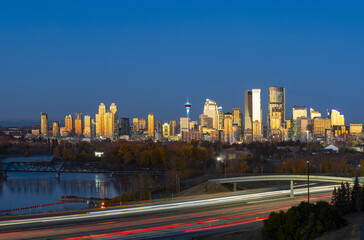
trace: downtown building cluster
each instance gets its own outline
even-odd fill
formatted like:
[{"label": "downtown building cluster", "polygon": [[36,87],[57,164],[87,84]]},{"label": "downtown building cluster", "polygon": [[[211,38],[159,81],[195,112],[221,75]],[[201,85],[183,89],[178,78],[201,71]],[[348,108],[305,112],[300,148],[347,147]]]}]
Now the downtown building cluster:
[{"label": "downtown building cluster", "polygon": [[180,117],[179,121],[173,120],[166,122],[156,121],[155,115],[151,113],[145,118],[119,118],[116,104],[112,103],[108,111],[105,104],[101,103],[94,118],[90,115],[84,115],[78,112],[74,116],[70,115],[65,117],[65,125],[61,127],[59,121],[53,121],[52,126],[48,126],[48,117],[46,113],[41,113],[41,125],[40,134],[45,137],[69,137],[95,139],[104,139],[145,140],[150,139],[160,141],[185,141],[190,142],[191,140],[220,141],[232,144],[236,143],[262,141],[287,141],[291,140],[307,142],[314,139],[331,143],[336,139],[345,140],[360,137],[362,133],[362,124],[353,124],[345,125],[345,117],[339,110],[333,109],[327,111],[326,117],[312,108],[308,110],[305,106],[297,105],[292,108],[292,119],[286,119],[286,93],[284,87],[268,87],[268,110],[266,126],[263,124],[261,98],[261,88],[244,91],[244,110],[236,106],[226,113],[213,99],[207,99],[198,120],[191,120],[189,114],[192,103],[186,102],[186,116]]}]

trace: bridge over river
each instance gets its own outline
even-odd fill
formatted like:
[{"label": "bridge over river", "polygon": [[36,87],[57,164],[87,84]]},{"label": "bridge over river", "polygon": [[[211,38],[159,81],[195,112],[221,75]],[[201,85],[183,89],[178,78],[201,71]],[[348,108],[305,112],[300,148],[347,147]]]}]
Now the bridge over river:
[{"label": "bridge over river", "polygon": [[55,172],[58,178],[61,173],[102,173],[106,174],[129,175],[133,175],[141,173],[147,173],[151,175],[162,175],[165,173],[160,170],[152,170],[147,168],[134,170],[127,169],[123,170],[113,170],[109,167],[105,167],[105,164],[101,162],[57,162],[41,161],[36,162],[6,162],[2,163],[1,171],[6,175],[6,173],[11,172]]}]

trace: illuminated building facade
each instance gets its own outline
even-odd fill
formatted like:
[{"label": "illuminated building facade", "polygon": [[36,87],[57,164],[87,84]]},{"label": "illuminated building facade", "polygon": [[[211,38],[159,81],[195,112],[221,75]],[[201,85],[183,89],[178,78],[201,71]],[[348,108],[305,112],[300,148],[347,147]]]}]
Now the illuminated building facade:
[{"label": "illuminated building facade", "polygon": [[154,138],[155,136],[155,118],[153,113],[152,113],[148,115],[148,136]]},{"label": "illuminated building facade", "polygon": [[188,117],[181,117],[180,120],[180,132],[182,135],[182,132],[188,132],[189,130],[189,121],[191,120],[186,118]]},{"label": "illuminated building facade", "polygon": [[321,118],[321,113],[317,111],[316,111],[312,108],[310,108],[310,118],[312,119],[317,118]]},{"label": "illuminated building facade", "polygon": [[98,115],[97,113],[95,120],[96,118],[96,136],[99,137],[104,137],[106,136],[105,125],[105,119],[106,107],[104,103],[100,103],[98,111]]},{"label": "illuminated building facade", "polygon": [[119,125],[118,114],[117,107],[115,103],[112,103],[110,107],[110,111],[112,114],[112,132],[110,138],[112,138],[117,139],[119,135]]},{"label": "illuminated building facade", "polygon": [[52,132],[54,137],[59,137],[60,135],[60,126],[59,121],[54,121],[52,127]]},{"label": "illuminated building facade", "polygon": [[170,135],[170,125],[168,123],[164,123],[162,129],[163,136],[164,138],[168,138]]},{"label": "illuminated building facade", "polygon": [[313,137],[318,138],[322,138],[326,137],[326,134],[327,130],[331,130],[331,123],[330,119],[325,119],[317,117],[312,118],[314,119],[311,118],[312,124],[312,133]]},{"label": "illuminated building facade", "polygon": [[65,131],[69,133],[72,133],[73,131],[73,120],[72,115],[69,115],[65,117]]},{"label": "illuminated building facade", "polygon": [[218,129],[218,107],[215,101],[214,101],[210,99],[206,99],[206,101],[204,107],[203,115],[205,115],[211,118],[212,118],[213,122],[212,128],[214,129]]},{"label": "illuminated building facade", "polygon": [[222,107],[220,107],[222,106],[218,107],[218,130],[224,130],[224,113]]},{"label": "illuminated building facade", "polygon": [[172,120],[169,122],[170,128],[170,136],[176,136],[178,133],[178,124],[176,120]]},{"label": "illuminated building facade", "polygon": [[225,113],[224,120],[224,141],[231,144],[231,143],[235,142],[233,140],[233,131],[232,127],[233,123],[233,115],[230,113]]},{"label": "illuminated building facade", "polygon": [[261,102],[261,89],[252,89],[252,115],[253,135],[253,140],[258,141],[262,139],[263,135],[262,113]]},{"label": "illuminated building facade", "polygon": [[[283,87],[269,87],[268,92],[268,112],[267,121],[268,135],[271,136],[275,134],[279,134],[279,130],[284,124],[286,119],[285,118],[286,114],[285,99],[285,88]],[[280,121],[279,123],[277,122]]]},{"label": "illuminated building facade", "polygon": [[338,110],[333,109],[328,112],[328,115],[331,121],[331,125],[332,127],[335,126],[344,126],[345,124],[345,119],[343,114],[341,114],[339,110]]},{"label": "illuminated building facade", "polygon": [[233,110],[232,114],[233,118],[233,124],[236,124],[237,126],[236,132],[235,133],[234,138],[236,141],[240,141],[242,133],[242,113],[240,108],[234,108],[231,110]]},{"label": "illuminated building facade", "polygon": [[362,124],[350,124],[350,130],[349,128],[350,134],[351,135],[361,135],[362,133],[363,128]]},{"label": "illuminated building facade", "polygon": [[76,116],[75,119],[75,135],[78,137],[82,137],[82,132],[83,128],[82,123],[82,113],[78,112],[77,112],[75,116]]},{"label": "illuminated building facade", "polygon": [[293,110],[292,119],[293,120],[297,120],[297,118],[302,117],[307,117],[307,108],[304,106],[294,106],[292,112]]},{"label": "illuminated building facade", "polygon": [[83,133],[84,137],[89,138],[91,138],[91,116],[89,115],[85,115],[84,118],[84,124]]},{"label": "illuminated building facade", "polygon": [[202,127],[206,127],[208,129],[212,129],[213,127],[213,119],[210,117],[209,117],[206,115],[201,114],[199,117],[200,125]]},{"label": "illuminated building facade", "polygon": [[48,115],[45,113],[41,113],[41,135],[44,136],[48,136]]},{"label": "illuminated building facade", "polygon": [[244,140],[247,142],[251,142],[253,139],[253,131],[252,112],[252,92],[247,90],[247,91],[244,92]]}]

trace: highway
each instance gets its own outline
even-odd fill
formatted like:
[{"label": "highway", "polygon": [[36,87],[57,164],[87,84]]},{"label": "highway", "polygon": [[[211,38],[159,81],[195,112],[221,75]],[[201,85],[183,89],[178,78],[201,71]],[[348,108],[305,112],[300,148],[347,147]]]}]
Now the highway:
[{"label": "highway", "polygon": [[[302,201],[307,201],[307,188],[299,188],[295,190],[295,198],[288,198],[290,190],[269,190],[265,189],[245,191],[225,194],[216,194],[185,198],[179,198],[172,202],[147,204],[93,211],[83,213],[43,217],[37,217],[17,219],[1,219],[0,224],[0,239],[105,239],[190,239],[194,236],[201,236],[251,227],[262,223],[271,211],[285,210]],[[331,199],[333,185],[323,186],[310,187],[310,200],[314,201]]]}]

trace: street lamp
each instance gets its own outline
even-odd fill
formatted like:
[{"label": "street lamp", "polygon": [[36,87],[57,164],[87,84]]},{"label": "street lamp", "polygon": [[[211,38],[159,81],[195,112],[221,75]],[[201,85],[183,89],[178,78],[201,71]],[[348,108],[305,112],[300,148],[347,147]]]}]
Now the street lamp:
[{"label": "street lamp", "polygon": [[223,157],[217,157],[217,161],[221,162],[222,160],[224,163],[224,167],[225,179],[226,177],[226,161],[221,158]]},{"label": "street lamp", "polygon": [[309,186],[310,182],[309,184],[309,160],[307,160],[307,176],[308,186],[307,184],[308,190],[308,196],[307,194],[308,198],[308,203],[310,199]]}]

